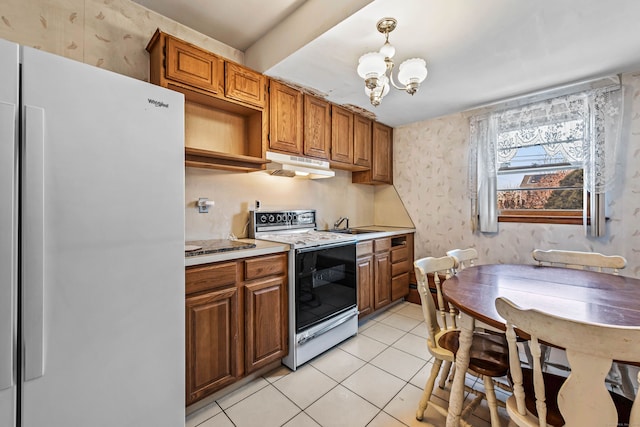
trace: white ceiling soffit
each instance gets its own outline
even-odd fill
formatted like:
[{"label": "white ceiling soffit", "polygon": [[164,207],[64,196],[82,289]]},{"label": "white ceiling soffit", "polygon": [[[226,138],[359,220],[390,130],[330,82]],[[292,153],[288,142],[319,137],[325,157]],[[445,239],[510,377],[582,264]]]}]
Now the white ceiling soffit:
[{"label": "white ceiling soffit", "polygon": [[257,40],[287,17],[305,2],[305,0],[237,0],[233,1],[225,0],[132,0],[145,7],[243,52]]},{"label": "white ceiling soffit", "polygon": [[[261,72],[325,93],[330,101],[340,104],[352,104],[373,112],[381,122],[396,126],[454,113],[515,96],[602,76],[640,69],[640,39],[637,35],[640,1],[564,0],[517,1],[511,0],[268,0],[237,0],[231,3],[220,0],[134,0],[147,7],[218,40],[245,51],[245,64]],[[377,20],[388,16],[396,18],[399,26],[390,34],[390,41],[396,48],[396,69],[403,60],[415,57],[425,58],[429,74],[414,97],[393,88],[378,107],[373,107],[364,92],[364,84],[355,71],[359,56],[382,47],[385,38],[376,30]],[[238,42],[246,35],[253,41]]]}]

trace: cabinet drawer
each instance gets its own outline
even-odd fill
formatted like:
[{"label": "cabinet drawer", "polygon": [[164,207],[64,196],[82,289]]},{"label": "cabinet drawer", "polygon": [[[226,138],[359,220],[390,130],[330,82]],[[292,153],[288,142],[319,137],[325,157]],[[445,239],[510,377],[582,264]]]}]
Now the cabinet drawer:
[{"label": "cabinet drawer", "polygon": [[374,241],[370,240],[369,241],[365,241],[363,242],[357,243],[356,248],[356,256],[358,257],[371,254],[373,253],[373,242]]},{"label": "cabinet drawer", "polygon": [[389,238],[383,238],[381,239],[375,239],[374,242],[374,251],[377,252],[388,251],[391,247],[391,239]]},{"label": "cabinet drawer", "polygon": [[408,258],[408,249],[405,244],[405,246],[398,247],[394,247],[391,251],[391,263],[395,263],[409,259]]},{"label": "cabinet drawer", "polygon": [[226,61],[225,66],[225,96],[229,98],[248,103],[260,107],[264,107],[265,103],[265,92],[266,80],[264,75],[240,66]]},{"label": "cabinet drawer", "polygon": [[287,267],[287,261],[286,254],[279,254],[281,255],[269,256],[265,256],[246,260],[244,270],[245,280],[251,280],[269,276],[280,275],[284,275]]},{"label": "cabinet drawer", "polygon": [[411,267],[411,263],[407,258],[406,260],[398,262],[399,263],[392,263],[391,267],[392,277],[395,276],[405,273],[409,272]]},{"label": "cabinet drawer", "polygon": [[229,263],[212,264],[194,267],[190,267],[186,270],[185,277],[185,288],[186,294],[189,294],[209,289],[231,285],[235,285],[238,280],[237,273],[237,262],[227,262]]},{"label": "cabinet drawer", "polygon": [[405,273],[398,276],[392,277],[391,292],[391,299],[396,300],[405,296],[409,294],[409,273]]},{"label": "cabinet drawer", "polygon": [[220,94],[224,81],[224,61],[220,58],[212,54],[173,37],[167,37],[166,50],[166,78],[179,82],[216,94]]}]

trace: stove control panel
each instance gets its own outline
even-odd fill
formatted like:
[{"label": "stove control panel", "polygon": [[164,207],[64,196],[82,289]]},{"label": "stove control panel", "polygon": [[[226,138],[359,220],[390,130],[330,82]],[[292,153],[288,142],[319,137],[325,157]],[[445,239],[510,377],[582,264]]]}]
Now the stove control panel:
[{"label": "stove control panel", "polygon": [[290,210],[282,211],[262,210],[250,211],[250,232],[251,237],[255,237],[255,232],[264,232],[303,228],[310,229],[315,229],[316,225],[315,210]]}]

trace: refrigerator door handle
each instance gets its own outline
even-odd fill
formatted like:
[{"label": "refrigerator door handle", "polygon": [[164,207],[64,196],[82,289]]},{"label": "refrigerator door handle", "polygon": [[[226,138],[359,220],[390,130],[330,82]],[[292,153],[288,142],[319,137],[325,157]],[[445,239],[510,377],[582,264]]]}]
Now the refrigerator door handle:
[{"label": "refrigerator door handle", "polygon": [[44,132],[45,112],[42,108],[25,105],[24,110],[24,143],[22,212],[23,217],[22,232],[22,248],[23,318],[24,362],[24,381],[32,380],[44,375],[45,351],[44,336],[44,287],[45,249],[44,220],[45,216],[44,189]]},{"label": "refrigerator door handle", "polygon": [[0,206],[0,253],[8,254],[0,259],[0,391],[14,386],[14,361],[15,343],[14,339],[15,323],[15,296],[17,279],[15,263],[17,262],[17,234],[15,230],[16,222],[15,218],[16,212],[15,177],[15,141],[16,105],[0,102],[0,187],[0,192],[5,199]]}]

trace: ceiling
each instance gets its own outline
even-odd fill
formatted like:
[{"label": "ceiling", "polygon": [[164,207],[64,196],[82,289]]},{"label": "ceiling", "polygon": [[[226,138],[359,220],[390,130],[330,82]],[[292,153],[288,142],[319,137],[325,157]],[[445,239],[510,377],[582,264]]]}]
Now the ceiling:
[{"label": "ceiling", "polygon": [[[396,126],[457,112],[524,94],[597,77],[640,69],[640,37],[636,34],[640,12],[640,2],[633,0],[606,2],[599,0],[547,0],[527,1],[503,0],[260,0],[133,0],[148,8],[244,52],[245,64],[268,75],[314,89],[335,103],[354,105],[372,111],[380,122]],[[390,41],[396,48],[396,68],[405,58],[420,57],[426,59],[429,74],[414,97],[393,88],[378,107],[373,107],[364,92],[364,84],[355,71],[360,55],[378,50],[385,39],[376,29],[377,20],[388,16],[396,18],[399,26],[390,35]]]}]

